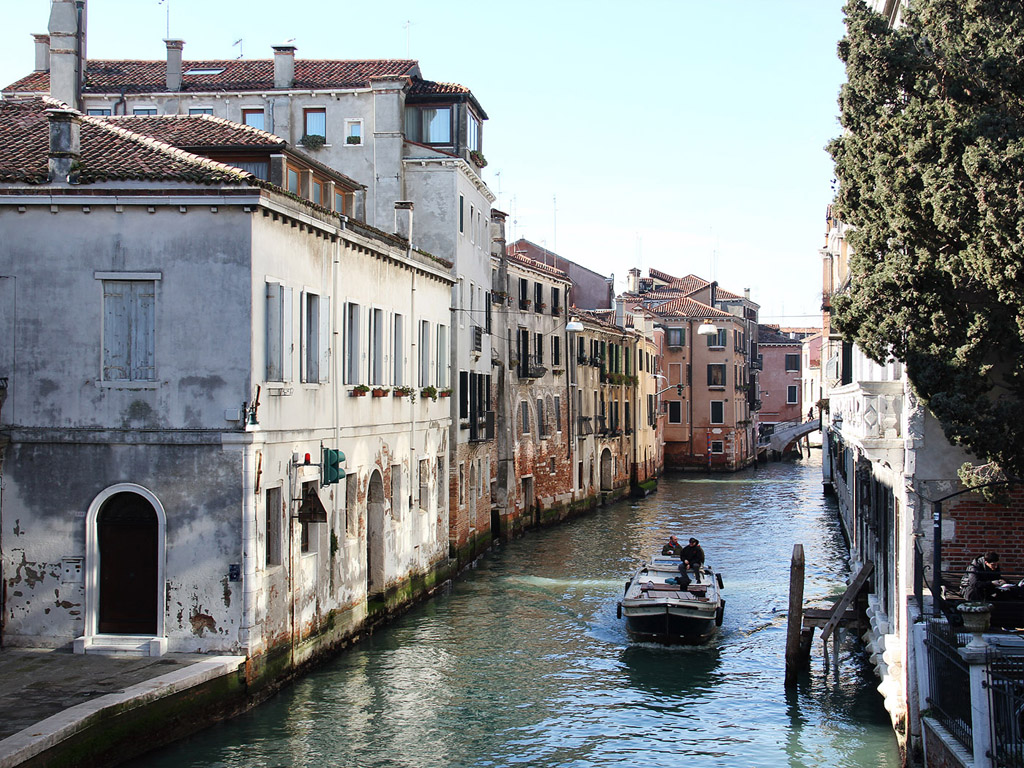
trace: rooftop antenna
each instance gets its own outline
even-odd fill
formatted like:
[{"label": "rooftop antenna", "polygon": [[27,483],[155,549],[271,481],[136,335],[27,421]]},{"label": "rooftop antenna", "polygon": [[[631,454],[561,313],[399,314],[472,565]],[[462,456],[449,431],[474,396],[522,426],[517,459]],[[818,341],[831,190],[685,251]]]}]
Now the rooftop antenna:
[{"label": "rooftop antenna", "polygon": [[166,30],[165,39],[170,39],[170,0],[158,0],[158,5],[164,5],[166,2]]},{"label": "rooftop antenna", "polygon": [[406,33],[407,41],[406,39],[407,47],[406,54],[409,59],[411,55],[410,50],[410,44],[411,28],[412,24],[411,20],[407,20],[405,24]]},{"label": "rooftop antenna", "polygon": [[553,195],[553,224],[552,251],[557,251],[557,200],[556,195]]},{"label": "rooftop antenna", "polygon": [[238,46],[239,50],[239,55],[235,58],[239,59],[243,58],[244,54],[243,47],[243,39],[237,39],[232,45],[232,47]]}]

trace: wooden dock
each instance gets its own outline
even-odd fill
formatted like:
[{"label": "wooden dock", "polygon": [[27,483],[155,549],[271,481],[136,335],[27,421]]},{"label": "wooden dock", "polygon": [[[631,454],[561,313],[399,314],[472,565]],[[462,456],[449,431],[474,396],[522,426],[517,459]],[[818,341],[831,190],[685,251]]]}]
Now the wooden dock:
[{"label": "wooden dock", "polygon": [[802,544],[794,546],[790,584],[790,618],[788,626],[786,653],[786,686],[791,687],[796,685],[795,667],[809,663],[815,628],[820,629],[823,643],[826,672],[828,671],[828,638],[833,637],[833,662],[837,676],[839,665],[839,633],[843,630],[852,630],[859,636],[867,629],[866,621],[856,603],[857,599],[874,570],[873,562],[865,563],[837,602],[830,608],[803,607],[803,589],[804,561]]}]

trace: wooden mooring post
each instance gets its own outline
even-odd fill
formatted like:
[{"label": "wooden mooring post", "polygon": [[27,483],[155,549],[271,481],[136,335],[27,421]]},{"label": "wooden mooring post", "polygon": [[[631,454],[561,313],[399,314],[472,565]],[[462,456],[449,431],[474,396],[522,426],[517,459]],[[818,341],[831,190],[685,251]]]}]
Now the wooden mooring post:
[{"label": "wooden mooring post", "polygon": [[805,565],[804,552],[802,544],[794,544],[791,564],[788,616],[784,684],[786,688],[796,687],[798,667],[803,658],[801,647],[801,634],[803,619],[803,604]]}]

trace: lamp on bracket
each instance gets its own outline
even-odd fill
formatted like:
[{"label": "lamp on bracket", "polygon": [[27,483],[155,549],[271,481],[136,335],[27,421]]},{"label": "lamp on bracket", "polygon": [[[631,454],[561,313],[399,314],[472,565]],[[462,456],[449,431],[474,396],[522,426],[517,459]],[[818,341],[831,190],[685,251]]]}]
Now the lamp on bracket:
[{"label": "lamp on bracket", "polygon": [[703,322],[698,327],[696,333],[701,336],[714,336],[718,334],[718,328],[713,324],[709,322]]},{"label": "lamp on bracket", "polygon": [[580,332],[584,330],[583,324],[576,318],[572,318],[565,326],[566,331],[571,332]]}]

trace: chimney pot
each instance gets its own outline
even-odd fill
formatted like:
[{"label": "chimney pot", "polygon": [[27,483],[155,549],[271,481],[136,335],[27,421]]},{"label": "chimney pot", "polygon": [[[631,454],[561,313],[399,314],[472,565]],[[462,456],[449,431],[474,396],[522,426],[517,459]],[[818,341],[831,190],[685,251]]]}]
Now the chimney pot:
[{"label": "chimney pot", "polygon": [[73,110],[58,108],[45,109],[49,124],[48,177],[50,182],[67,183],[78,183],[78,168],[81,156],[80,141],[80,114]]},{"label": "chimney pot", "polygon": [[182,60],[184,41],[175,39],[164,39],[167,54],[166,67],[166,87],[169,92],[176,92],[180,90],[182,81]]},{"label": "chimney pot", "polygon": [[40,72],[48,72],[50,67],[49,58],[50,60],[50,38],[48,34],[33,34],[35,45],[35,71]]},{"label": "chimney pot", "polygon": [[397,201],[395,204],[395,231],[397,235],[409,241],[411,247],[412,235],[413,213],[414,205],[412,201]]},{"label": "chimney pot", "polygon": [[288,44],[272,46],[274,51],[274,88],[288,89],[292,87],[294,80],[295,56],[296,46]]}]

